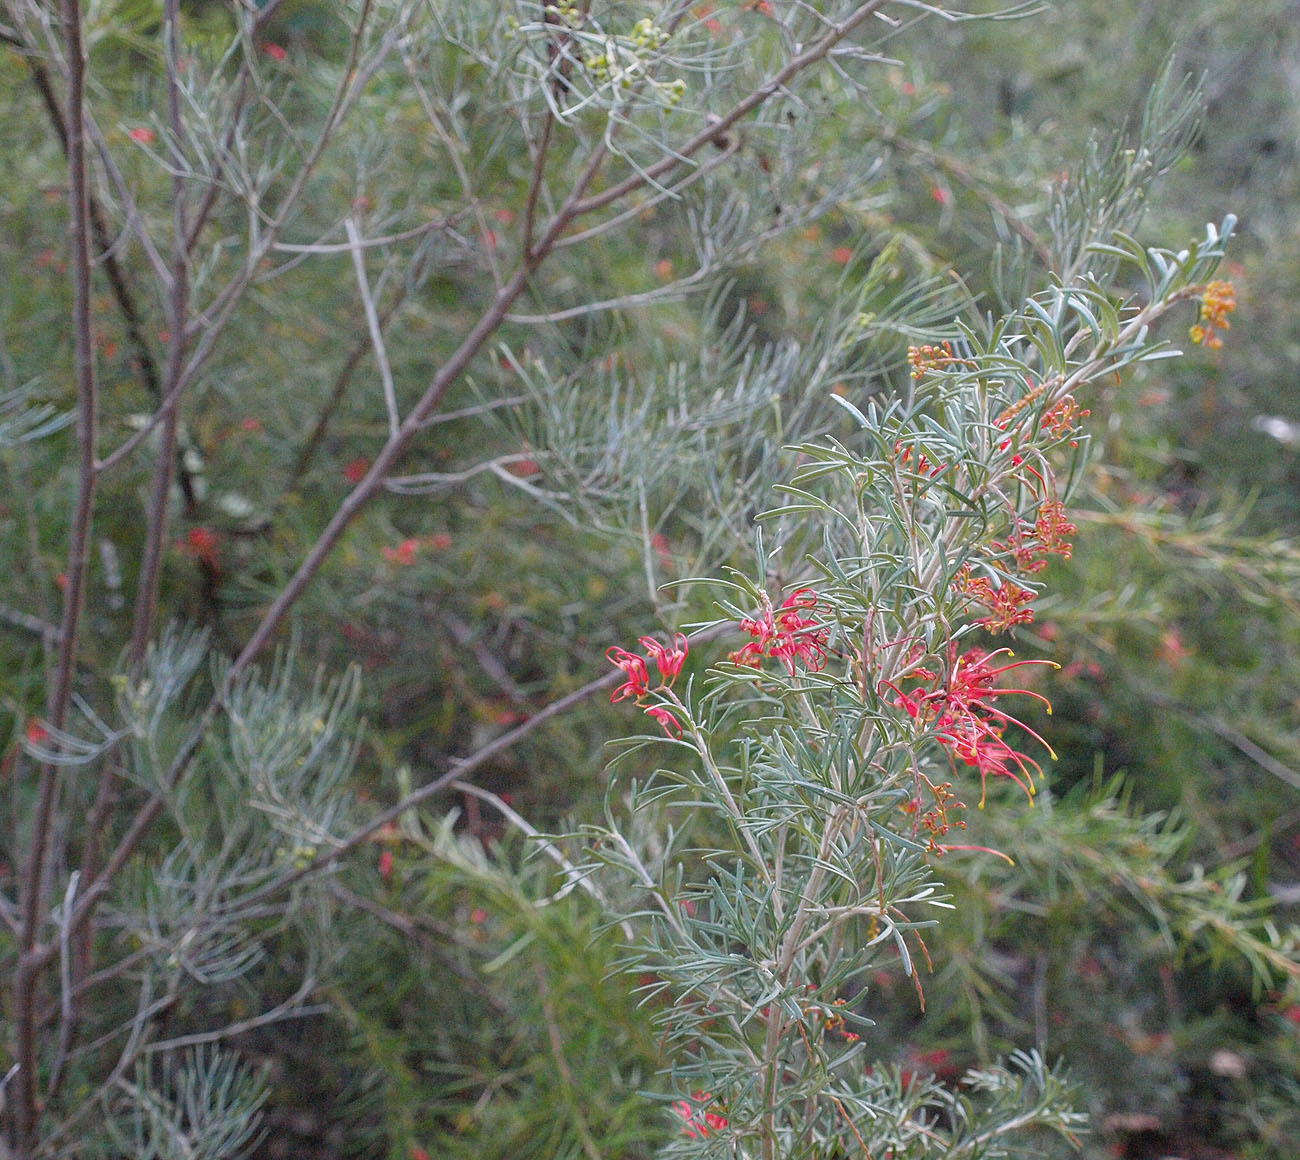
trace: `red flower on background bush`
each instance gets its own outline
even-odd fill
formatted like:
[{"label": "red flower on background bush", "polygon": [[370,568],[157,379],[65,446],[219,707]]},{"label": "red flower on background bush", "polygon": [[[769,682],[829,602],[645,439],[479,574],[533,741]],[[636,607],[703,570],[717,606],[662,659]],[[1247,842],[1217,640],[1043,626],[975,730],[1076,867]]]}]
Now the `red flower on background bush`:
[{"label": "red flower on background bush", "polygon": [[214,569],[218,567],[218,554],[220,539],[219,534],[204,526],[197,526],[189,530],[182,548],[186,554]]},{"label": "red flower on background bush", "polygon": [[382,552],[384,559],[393,564],[400,566],[412,566],[415,562],[415,558],[420,546],[419,540],[415,538],[404,539],[397,547],[383,547]]}]

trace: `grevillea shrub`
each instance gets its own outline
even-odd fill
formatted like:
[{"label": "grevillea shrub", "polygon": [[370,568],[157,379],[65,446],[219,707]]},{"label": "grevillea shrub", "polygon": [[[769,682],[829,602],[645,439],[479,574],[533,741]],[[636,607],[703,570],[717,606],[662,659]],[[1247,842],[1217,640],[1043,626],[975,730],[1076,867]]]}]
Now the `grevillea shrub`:
[{"label": "grevillea shrub", "polygon": [[[996,1150],[1033,1122],[1074,1132],[1055,1080],[1031,1055],[956,1087],[892,1071],[880,1036],[944,992],[922,967],[948,896],[982,952],[980,885],[1032,916],[1060,881],[1094,886],[1090,919],[1126,898],[1152,912],[1136,932],[1202,933],[1277,973],[1289,952],[1227,874],[1179,875],[1176,833],[1130,811],[1050,809],[1051,670],[1003,651],[1040,625],[1073,543],[1096,542],[1076,492],[1099,391],[1135,392],[1164,325],[1218,343],[1232,298],[1211,272],[1222,238],[1171,256],[1133,242],[1148,188],[1188,143],[1197,102],[1163,73],[1142,128],[1111,149],[1063,148],[1056,121],[965,140],[958,73],[980,86],[969,7],[900,0],[321,0],[228,4],[0,0],[0,279],[1,689],[7,732],[0,773],[0,1155],[191,1159],[286,1151],[547,1160],[693,1150],[783,1155]],[[592,816],[610,723],[631,718],[662,744],[624,757],[591,863],[536,831],[570,808]],[[769,512],[753,575],[754,513]]]},{"label": "grevillea shrub", "polygon": [[[1050,741],[1020,720],[1024,706],[1050,696],[1050,662],[1016,658],[1008,643],[1052,586],[1052,558],[1070,556],[1076,533],[1068,501],[1089,458],[1088,392],[1171,352],[1155,326],[1171,310],[1191,314],[1194,341],[1215,342],[1232,308],[1232,288],[1212,277],[1234,223],[1231,218],[1180,253],[1142,248],[1126,237],[1082,236],[1069,277],[1029,298],[1018,312],[908,351],[914,389],[905,400],[838,398],[853,420],[853,436],[800,445],[797,468],[761,521],[756,573],[711,580],[721,618],[691,654],[643,636],[645,658],[617,647],[609,657],[629,677],[613,697],[632,698],[661,726],[671,753],[653,777],[615,786],[608,827],[594,832],[593,857],[640,899],[632,915],[645,941],[628,952],[669,1047],[681,1137],[665,1154],[790,1158],[1042,1155],[1044,1130],[1072,1141],[1082,1125],[1063,1075],[1031,1051],[944,1084],[867,1058],[860,1039],[883,1002],[878,981],[894,972],[910,977],[923,1007],[927,931],[945,919],[944,869],[953,859],[1015,859],[1016,849],[989,849],[966,838],[968,807],[1001,813],[1032,810],[1052,755]],[[740,644],[733,649],[716,637],[723,624]]]}]

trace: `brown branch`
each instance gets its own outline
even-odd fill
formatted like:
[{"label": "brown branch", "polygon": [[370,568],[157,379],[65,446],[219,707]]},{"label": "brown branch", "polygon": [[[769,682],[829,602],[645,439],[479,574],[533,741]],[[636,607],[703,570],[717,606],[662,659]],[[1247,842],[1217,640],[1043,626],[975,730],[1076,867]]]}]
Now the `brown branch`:
[{"label": "brown branch", "polygon": [[183,129],[179,81],[177,73],[180,50],[178,30],[179,15],[178,0],[165,0],[164,11],[168,124],[172,152],[172,193],[173,233],[168,310],[169,338],[162,423],[151,498],[146,523],[146,537],[141,559],[129,654],[131,671],[139,671],[152,630],[157,603],[163,550],[169,528],[168,503],[171,491],[181,395],[172,389],[181,379],[185,357],[189,307],[187,191],[180,145]]},{"label": "brown branch", "polygon": [[[156,402],[161,402],[163,394],[158,367],[144,331],[143,319],[116,253],[103,211],[92,190],[88,190],[89,216],[99,263],[102,267],[113,299],[121,316],[126,337],[140,382],[147,395]],[[33,80],[62,149],[66,156],[68,145],[66,122],[47,70],[38,61],[30,60]],[[197,502],[192,476],[183,464],[179,464],[178,480],[187,511],[193,511]]]},{"label": "brown branch", "polygon": [[[68,75],[66,135],[69,182],[70,273],[73,291],[72,323],[77,396],[78,479],[66,570],[67,580],[56,671],[47,702],[47,719],[57,729],[64,728],[71,696],[85,586],[95,484],[95,445],[98,401],[91,312],[91,223],[84,121],[86,55],[82,40],[80,0],[62,0],[61,11]],[[37,1090],[38,1053],[35,993],[37,978],[34,958],[45,909],[45,877],[59,784],[59,768],[48,763],[42,768],[32,820],[31,843],[20,889],[21,939],[13,993],[16,1053],[19,1068],[14,1099],[17,1155],[25,1160],[37,1144],[39,1113]]]}]

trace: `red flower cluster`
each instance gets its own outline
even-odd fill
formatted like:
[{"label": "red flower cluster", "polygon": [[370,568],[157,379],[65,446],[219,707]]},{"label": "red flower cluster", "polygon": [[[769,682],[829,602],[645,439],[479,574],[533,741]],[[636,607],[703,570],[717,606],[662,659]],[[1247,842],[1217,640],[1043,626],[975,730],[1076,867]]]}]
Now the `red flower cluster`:
[{"label": "red flower cluster", "polygon": [[895,444],[894,450],[901,468],[913,470],[918,475],[934,478],[941,474],[946,468],[946,464],[937,464],[931,463],[926,454],[922,453],[917,457],[914,467],[912,464],[913,448],[904,446],[901,440]]},{"label": "red flower cluster", "polygon": [[820,601],[813,589],[803,588],[794,592],[775,611],[764,593],[762,610],[757,616],[743,618],[739,624],[742,630],[756,638],[728,657],[732,663],[757,668],[764,657],[777,658],[784,664],[791,676],[795,675],[797,658],[812,672],[820,671],[826,661],[826,647],[829,631],[815,619],[815,615]]},{"label": "red flower cluster", "polygon": [[419,540],[415,538],[404,539],[397,547],[383,547],[382,552],[384,559],[393,564],[406,567],[414,565],[416,555],[420,546]]},{"label": "red flower cluster", "polygon": [[192,527],[180,547],[184,553],[215,570],[219,568],[220,535],[205,526]]},{"label": "red flower cluster", "polygon": [[712,1100],[712,1096],[708,1092],[697,1091],[693,1093],[691,1101],[681,1100],[674,1103],[671,1108],[683,1120],[683,1132],[692,1139],[706,1138],[710,1134],[728,1126],[728,1119],[718,1112],[705,1110]]},{"label": "red flower cluster", "polygon": [[[969,565],[959,572],[955,586],[989,609],[990,615],[976,619],[975,623],[994,633],[1005,631],[1017,624],[1033,622],[1034,610],[1029,606],[1038,594],[1032,590],[1026,589],[1009,580],[995,587],[988,577],[970,577]],[[1031,570],[1035,570],[1043,564],[1040,560]]]},{"label": "red flower cluster", "polygon": [[[989,774],[1011,778],[1033,798],[1033,772],[1042,773],[1041,766],[1026,755],[1011,748],[1002,737],[1007,726],[1014,723],[1052,752],[1047,742],[1024,723],[1000,710],[993,702],[1008,694],[1024,694],[1049,704],[1040,694],[1024,688],[1000,688],[994,683],[1001,674],[1024,666],[1053,663],[1045,660],[1019,661],[993,668],[992,662],[1008,649],[989,653],[975,648],[951,660],[946,682],[937,689],[904,693],[892,685],[887,685],[897,696],[896,704],[914,718],[932,722],[938,741],[960,760],[978,769],[985,791]],[[924,680],[937,680],[934,673],[918,668],[913,675]]]},{"label": "red flower cluster", "polygon": [[[1079,531],[1078,526],[1066,518],[1065,505],[1058,499],[1044,499],[1039,506],[1039,513],[1032,526],[1018,519],[1006,541],[994,540],[990,546],[998,553],[1009,555],[1014,561],[1016,570],[1028,576],[1048,566],[1047,555],[1057,555],[1063,559],[1069,559],[1074,553],[1074,544],[1067,538]],[[985,599],[986,593],[974,592],[982,581],[970,581],[968,572],[966,582],[958,575],[958,586],[972,593],[992,609],[993,603]]]},{"label": "red flower cluster", "polygon": [[[613,704],[631,696],[639,705],[650,692],[669,689],[680,672],[688,653],[688,642],[683,634],[677,633],[671,648],[648,636],[639,638],[639,643],[648,655],[643,657],[616,646],[607,650],[607,658],[626,675],[626,681],[615,690],[611,697]],[[660,705],[645,706],[646,713],[657,721],[669,735],[681,737],[682,727],[671,711]],[[660,674],[660,683],[652,691],[647,660],[653,660]]]},{"label": "red flower cluster", "polygon": [[974,365],[970,360],[962,359],[955,355],[951,342],[945,341],[938,345],[909,346],[907,350],[908,362],[912,369],[911,373],[912,379],[919,380],[929,371],[945,369],[954,364],[969,366]]}]

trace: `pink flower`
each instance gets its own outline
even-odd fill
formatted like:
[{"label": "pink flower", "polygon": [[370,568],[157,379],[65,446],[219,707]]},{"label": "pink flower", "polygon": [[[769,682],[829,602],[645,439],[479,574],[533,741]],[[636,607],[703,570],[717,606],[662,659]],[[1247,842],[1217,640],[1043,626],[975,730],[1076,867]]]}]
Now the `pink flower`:
[{"label": "pink flower", "polygon": [[817,672],[825,665],[828,630],[803,612],[815,612],[821,602],[812,589],[803,588],[794,592],[784,601],[779,610],[774,610],[764,594],[764,608],[757,616],[744,618],[740,624],[741,629],[758,639],[730,657],[734,664],[757,665],[758,658],[764,655],[781,660],[792,677],[795,672],[795,662],[800,659],[810,671]]},{"label": "pink flower", "polygon": [[129,131],[130,138],[136,142],[143,145],[150,145],[156,142],[156,135],[153,130],[146,127],[138,127]]},{"label": "pink flower", "polygon": [[951,661],[946,683],[935,691],[914,690],[908,696],[889,684],[897,699],[895,703],[912,717],[933,720],[937,740],[962,762],[978,769],[984,789],[989,775],[1010,777],[1031,797],[1034,793],[1033,772],[1042,773],[1040,765],[1025,754],[1015,750],[1002,739],[1008,725],[1017,725],[1053,753],[1046,740],[1019,720],[1005,713],[993,703],[1006,694],[1029,695],[1047,704],[1046,698],[1028,689],[999,687],[993,683],[1001,674],[1027,665],[1052,664],[1044,660],[1020,661],[992,668],[991,662],[1008,649],[988,654],[975,648]]},{"label": "pink flower", "polygon": [[711,1134],[728,1126],[728,1119],[718,1112],[704,1110],[712,1100],[711,1094],[701,1091],[693,1092],[691,1101],[681,1100],[674,1103],[671,1108],[683,1120],[683,1132],[692,1139],[705,1138]]},{"label": "pink flower", "polygon": [[349,483],[356,484],[362,480],[370,469],[370,461],[364,457],[357,457],[348,462],[344,467],[342,474]]},{"label": "pink flower", "polygon": [[628,697],[639,699],[648,693],[648,673],[645,660],[641,657],[617,646],[607,649],[606,654],[611,663],[621,669],[628,678],[626,682],[615,690],[611,697],[611,702],[615,703]]},{"label": "pink flower", "polygon": [[683,732],[681,725],[671,711],[661,706],[651,706],[646,708],[646,713],[657,721],[669,736],[681,737]]},{"label": "pink flower", "polygon": [[670,686],[680,672],[688,651],[688,643],[684,634],[678,633],[674,639],[674,648],[670,649],[648,636],[639,638],[639,642],[651,659],[655,661],[665,684]]},{"label": "pink flower", "polygon": [[395,548],[391,547],[384,547],[382,551],[385,560],[399,566],[412,566],[415,562],[415,557],[418,551],[420,544],[419,540],[414,538],[408,538]]},{"label": "pink flower", "polygon": [[277,62],[283,62],[287,57],[287,50],[278,43],[268,42],[262,45],[262,51],[273,60]]}]

